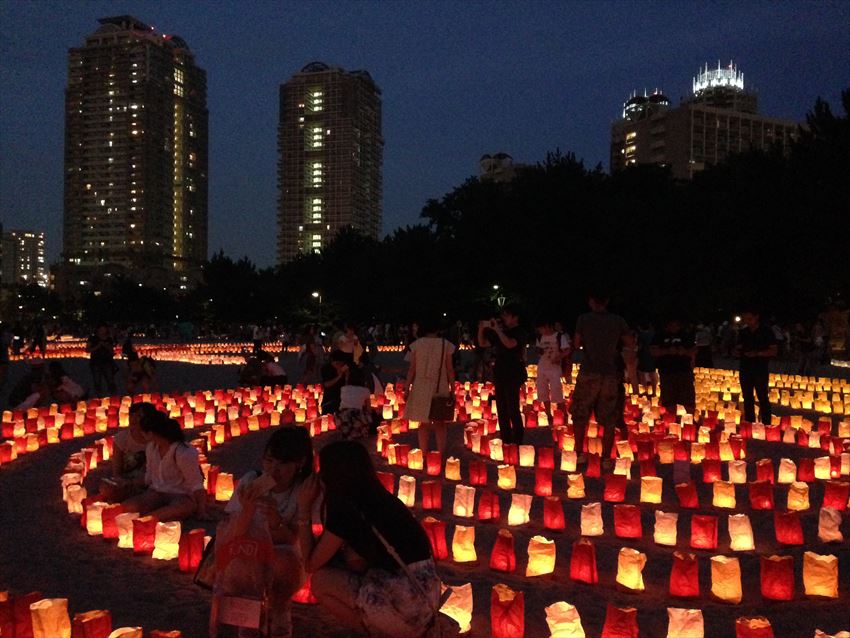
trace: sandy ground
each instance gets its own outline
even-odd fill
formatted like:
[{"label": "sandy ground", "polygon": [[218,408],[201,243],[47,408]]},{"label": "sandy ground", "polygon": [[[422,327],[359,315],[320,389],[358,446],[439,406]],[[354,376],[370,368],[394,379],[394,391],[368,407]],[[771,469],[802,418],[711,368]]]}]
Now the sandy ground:
[{"label": "sandy ground", "polygon": [[[671,466],[659,466],[665,485],[662,506],[642,505],[643,539],[621,539],[614,537],[612,505],[602,505],[606,534],[595,539],[600,582],[596,587],[572,582],[568,578],[570,547],[579,536],[580,504],[602,499],[602,481],[587,478],[587,499],[575,502],[565,501],[567,529],[561,533],[542,529],[541,499],[536,498],[529,525],[512,529],[517,551],[517,573],[508,575],[489,570],[489,556],[499,525],[475,522],[478,563],[457,565],[447,561],[440,564],[440,573],[447,584],[474,583],[473,636],[489,636],[489,601],[491,585],[501,582],[526,593],[526,637],[548,636],[543,607],[562,599],[577,606],[588,637],[600,636],[607,602],[637,608],[641,636],[666,636],[668,606],[702,608],[707,636],[734,636],[734,619],[740,616],[765,615],[771,620],[777,638],[809,638],[817,627],[832,633],[850,626],[850,518],[844,514],[844,543],[824,545],[817,540],[817,509],[802,514],[806,547],[778,547],[773,537],[772,512],[750,511],[745,489],[738,488],[738,511],[750,515],[758,552],[730,552],[725,512],[710,507],[711,487],[702,485],[699,469],[692,469],[703,506],[699,512],[720,515],[719,547],[715,552],[688,549],[689,513],[680,512],[678,549],[698,554],[702,596],[694,601],[668,597],[668,577],[674,549],[652,543],[653,510],[680,511],[672,489]],[[98,436],[94,436],[50,446],[0,469],[0,586],[21,593],[39,589],[48,597],[69,597],[71,613],[95,609],[110,609],[116,626],[141,625],[147,629],[180,629],[187,638],[204,636],[210,595],[192,584],[190,576],[179,572],[175,561],[164,562],[137,556],[97,537],[90,537],[66,511],[57,479],[68,456]],[[802,555],[805,550],[839,555],[841,597],[837,600],[813,600],[803,597]],[[232,367],[162,363],[158,369],[164,390],[232,387],[237,371]],[[759,553],[795,556],[796,599],[785,603],[763,601],[759,592]],[[709,600],[710,578],[709,556],[732,553],[741,559],[744,595],[741,605],[727,605]],[[256,465],[269,432],[258,432],[232,441],[212,452],[210,461],[239,476]],[[619,591],[615,584],[617,553],[624,545],[647,553],[646,592],[635,594]],[[554,575],[531,579],[524,577],[528,539],[537,533],[556,540],[558,556]],[[331,636],[339,638],[345,635],[319,607],[295,607],[295,636]],[[750,441],[749,459],[770,458],[816,456],[812,451],[791,446]],[[444,480],[442,520],[447,521],[449,543],[455,523],[470,524],[450,514],[455,484]],[[461,458],[464,476],[472,454],[461,446],[461,426],[454,426],[450,440],[453,453]],[[518,468],[518,492],[533,493],[533,470]],[[549,429],[530,431],[529,442],[543,445],[552,442]],[[68,362],[70,374],[85,378],[85,360]],[[630,481],[626,502],[638,502],[639,480]],[[566,476],[556,471],[554,494],[566,493]],[[813,483],[810,496],[814,506],[820,503],[823,488]],[[785,508],[785,487],[775,487],[777,509]],[[510,496],[505,492],[500,495],[503,523],[510,503]],[[407,472],[378,462],[378,468],[400,475]],[[490,464],[490,481],[495,490],[496,464]],[[415,433],[397,437],[400,441],[413,443]],[[12,377],[20,373],[20,364],[15,364]],[[424,517],[418,502],[414,514]]]}]

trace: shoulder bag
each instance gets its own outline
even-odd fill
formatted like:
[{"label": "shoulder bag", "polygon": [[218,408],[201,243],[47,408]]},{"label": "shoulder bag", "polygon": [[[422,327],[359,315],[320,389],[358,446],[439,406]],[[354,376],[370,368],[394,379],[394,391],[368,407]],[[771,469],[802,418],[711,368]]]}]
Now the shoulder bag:
[{"label": "shoulder bag", "polygon": [[440,365],[437,386],[437,394],[431,398],[429,413],[429,420],[434,421],[452,421],[454,418],[454,397],[451,391],[447,394],[443,394],[441,385],[443,370],[445,366],[445,339],[443,339],[441,346]]}]

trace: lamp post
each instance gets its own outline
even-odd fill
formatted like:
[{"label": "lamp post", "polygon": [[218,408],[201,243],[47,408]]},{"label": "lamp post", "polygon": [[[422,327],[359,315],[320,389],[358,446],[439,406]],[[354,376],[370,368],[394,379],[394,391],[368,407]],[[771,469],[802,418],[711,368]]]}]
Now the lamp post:
[{"label": "lamp post", "polygon": [[322,322],[322,296],[321,292],[317,291],[313,291],[311,294],[312,297],[318,301],[319,308],[318,319],[320,326]]},{"label": "lamp post", "polygon": [[492,284],[493,296],[500,310],[504,307],[506,300],[506,296],[502,293],[500,294],[500,284]]}]

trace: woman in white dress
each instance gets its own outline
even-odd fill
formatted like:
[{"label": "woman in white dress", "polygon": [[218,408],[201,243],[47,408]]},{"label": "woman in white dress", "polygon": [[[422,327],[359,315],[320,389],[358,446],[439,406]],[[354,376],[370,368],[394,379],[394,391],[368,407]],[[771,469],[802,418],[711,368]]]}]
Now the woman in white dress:
[{"label": "woman in white dress", "polygon": [[438,325],[436,321],[427,320],[419,323],[419,332],[424,335],[410,345],[410,365],[406,381],[411,390],[406,405],[405,418],[419,423],[418,436],[420,449],[424,452],[428,451],[429,435],[432,428],[435,432],[437,449],[444,460],[447,436],[447,421],[430,421],[430,411],[431,401],[434,396],[451,394],[455,379],[452,358],[455,346],[438,335]]}]

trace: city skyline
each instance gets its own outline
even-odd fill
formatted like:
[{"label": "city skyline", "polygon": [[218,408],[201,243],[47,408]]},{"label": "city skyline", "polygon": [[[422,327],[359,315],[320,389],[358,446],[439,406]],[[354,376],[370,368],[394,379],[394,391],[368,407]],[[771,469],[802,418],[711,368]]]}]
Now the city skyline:
[{"label": "city skyline", "polygon": [[53,14],[46,3],[3,4],[0,13],[5,25],[0,66],[0,149],[5,161],[0,176],[0,216],[7,227],[41,228],[47,233],[50,262],[55,261],[61,243],[63,90],[67,50],[77,45],[99,17],[129,12],[163,32],[182,35],[209,76],[210,144],[210,254],[221,248],[234,257],[246,254],[262,267],[275,263],[276,139],[277,86],[314,58],[349,69],[366,68],[384,92],[384,234],[417,221],[422,206],[477,173],[480,155],[504,150],[520,164],[541,161],[549,150],[573,151],[589,165],[607,164],[610,124],[618,118],[624,95],[635,88],[661,89],[674,101],[689,91],[694,69],[718,59],[735,59],[759,94],[761,112],[800,123],[819,95],[839,109],[838,96],[847,79],[840,53],[850,48],[846,30],[850,9],[842,3],[796,4],[692,5],[672,16],[666,3],[643,4],[640,14],[618,3],[513,5],[429,3],[420,6],[356,3],[331,12],[328,3],[296,3],[286,8],[259,2],[247,13],[233,3],[212,3],[202,14],[191,4],[148,3],[123,5],[96,2],[70,5]]}]

